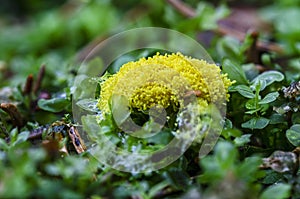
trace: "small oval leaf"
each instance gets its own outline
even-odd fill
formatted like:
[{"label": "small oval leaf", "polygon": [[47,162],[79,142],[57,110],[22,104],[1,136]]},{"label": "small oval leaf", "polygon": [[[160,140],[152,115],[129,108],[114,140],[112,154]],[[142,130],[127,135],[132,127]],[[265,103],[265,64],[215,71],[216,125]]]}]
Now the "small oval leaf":
[{"label": "small oval leaf", "polygon": [[251,134],[245,134],[240,137],[236,137],[234,140],[235,147],[236,146],[242,146],[250,142],[250,137],[253,135]]},{"label": "small oval leaf", "polygon": [[290,142],[291,143],[295,146],[300,146],[300,124],[296,124],[292,126],[291,127],[291,128],[286,131],[286,136]]},{"label": "small oval leaf", "polygon": [[233,89],[239,93],[243,96],[247,98],[250,98],[251,99],[255,97],[255,95],[251,89],[249,89],[251,88],[245,85],[237,85],[239,86],[235,86]]},{"label": "small oval leaf", "polygon": [[23,131],[25,132],[20,132],[22,133],[18,134],[17,140],[13,143],[13,145],[17,145],[18,144],[26,141],[29,136],[30,132],[28,131]]},{"label": "small oval leaf", "polygon": [[44,99],[40,99],[38,102],[38,106],[43,110],[56,113],[56,112],[60,112],[64,110],[70,103],[70,101],[66,99],[62,98],[53,98],[48,100]]},{"label": "small oval leaf", "polygon": [[259,104],[267,104],[272,102],[276,100],[279,95],[279,93],[277,92],[271,92],[273,93],[268,93],[260,102],[259,100]]},{"label": "small oval leaf", "polygon": [[260,197],[260,199],[276,199],[289,198],[290,195],[291,185],[287,184],[279,183],[277,184],[276,184],[267,188],[262,194]]},{"label": "small oval leaf", "polygon": [[259,75],[254,79],[251,82],[251,83],[254,87],[261,82],[263,82],[266,84],[262,86],[261,86],[260,90],[264,90],[265,87],[271,84],[276,81],[279,82],[283,80],[284,79],[284,75],[281,73],[277,71],[267,71]]},{"label": "small oval leaf", "polygon": [[99,112],[99,108],[97,106],[98,100],[96,99],[84,99],[79,101],[75,104],[77,105],[84,110],[85,110],[93,112]]},{"label": "small oval leaf", "polygon": [[237,64],[228,59],[225,59],[222,64],[223,71],[228,74],[228,77],[233,80],[234,80],[239,84],[248,84],[248,80],[247,80],[244,72],[242,68]]},{"label": "small oval leaf", "polygon": [[111,102],[112,106],[111,107],[113,115],[113,117],[115,121],[118,125],[119,126],[123,124],[127,119],[130,119],[130,114],[128,98],[126,96],[122,95],[113,94],[111,98]]},{"label": "small oval leaf", "polygon": [[1,138],[0,139],[0,149],[5,151],[6,150],[10,149],[9,148],[9,147],[5,140]]},{"label": "small oval leaf", "polygon": [[262,129],[266,127],[269,123],[269,119],[263,117],[259,117],[257,118],[253,118],[246,122],[242,124],[243,129],[244,128],[255,129]]}]

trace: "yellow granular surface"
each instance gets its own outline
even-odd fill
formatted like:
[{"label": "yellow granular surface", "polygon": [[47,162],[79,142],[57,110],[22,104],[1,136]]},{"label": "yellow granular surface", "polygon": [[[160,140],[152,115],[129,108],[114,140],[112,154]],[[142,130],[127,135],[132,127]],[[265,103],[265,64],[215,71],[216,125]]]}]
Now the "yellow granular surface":
[{"label": "yellow granular surface", "polygon": [[183,104],[183,100],[193,91],[197,91],[197,101],[202,106],[207,106],[210,101],[216,102],[219,100],[228,99],[229,95],[227,91],[229,86],[233,84],[228,78],[226,74],[221,74],[220,68],[214,64],[210,64],[203,60],[194,59],[183,55],[181,53],[160,55],[158,52],[154,57],[142,58],[134,62],[128,62],[121,67],[119,72],[113,75],[101,84],[101,89],[100,98],[98,102],[98,107],[104,112],[109,112],[109,104],[113,94],[126,96],[129,101],[130,108],[135,108],[139,110],[146,110],[156,105],[160,105],[166,108],[171,106],[175,107]]}]

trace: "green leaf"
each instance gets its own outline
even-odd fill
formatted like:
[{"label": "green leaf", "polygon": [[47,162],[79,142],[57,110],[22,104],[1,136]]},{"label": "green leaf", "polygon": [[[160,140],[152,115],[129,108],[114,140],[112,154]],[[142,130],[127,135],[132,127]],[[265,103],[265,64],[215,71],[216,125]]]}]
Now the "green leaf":
[{"label": "green leaf", "polygon": [[232,121],[227,118],[225,118],[224,128],[226,129],[230,129],[233,128]]},{"label": "green leaf", "polygon": [[6,150],[10,149],[9,148],[9,147],[5,140],[1,138],[0,139],[0,149],[5,151]]},{"label": "green leaf", "polygon": [[245,73],[247,79],[250,80],[254,79],[258,74],[259,76],[259,70],[257,69],[255,64],[253,63],[247,63],[249,64],[245,64],[241,65],[242,68]]},{"label": "green leaf", "polygon": [[17,140],[18,134],[18,130],[19,129],[15,128],[11,130],[13,131],[10,132],[10,140],[11,142],[15,142]]},{"label": "green leaf", "polygon": [[266,170],[265,173],[266,171],[266,175],[262,181],[262,184],[273,184],[279,181],[281,177],[282,179],[283,175],[282,173],[279,173],[273,170]]},{"label": "green leaf", "polygon": [[25,132],[20,132],[22,133],[18,134],[17,140],[12,144],[16,145],[20,143],[25,142],[29,136],[30,132],[28,131],[23,131]]},{"label": "green leaf", "polygon": [[246,114],[250,114],[251,115],[259,111],[261,111],[261,108],[256,108],[258,109],[253,109],[245,112]]},{"label": "green leaf", "polygon": [[117,125],[119,126],[127,120],[130,116],[129,104],[128,99],[126,96],[122,95],[113,94],[111,98],[111,106],[113,117]]},{"label": "green leaf", "polygon": [[272,64],[272,58],[270,54],[265,53],[263,54],[262,55],[261,60],[262,58],[262,63],[267,66],[273,65]]},{"label": "green leaf", "polygon": [[250,142],[250,137],[253,135],[251,134],[245,134],[240,137],[236,137],[234,140],[235,147],[236,146],[243,146],[248,143]]},{"label": "green leaf", "polygon": [[287,122],[285,116],[282,114],[275,113],[271,115],[270,120],[270,124],[278,124],[285,123]]},{"label": "green leaf", "polygon": [[218,163],[224,171],[226,171],[230,168],[234,166],[234,162],[235,162],[237,156],[237,152],[233,145],[231,143],[227,142],[221,142],[216,145],[215,154],[216,152],[216,158],[218,162]]},{"label": "green leaf", "polygon": [[151,198],[153,198],[158,192],[162,190],[168,186],[169,186],[169,182],[167,181],[163,181],[157,184],[152,187],[151,188],[149,191],[148,197],[149,196]]},{"label": "green leaf", "polygon": [[81,99],[83,100],[79,100],[76,104],[77,105],[84,110],[90,111],[93,112],[98,112],[99,110],[99,108],[97,106],[98,100],[94,99]]},{"label": "green leaf", "polygon": [[233,128],[235,129],[223,129],[222,134],[222,136],[226,139],[230,138],[231,137],[237,137],[241,136],[241,131],[237,129]]},{"label": "green leaf", "polygon": [[279,93],[277,92],[271,92],[273,93],[268,93],[260,102],[259,100],[259,104],[267,104],[276,100],[279,95]]},{"label": "green leaf", "polygon": [[223,71],[228,74],[228,76],[231,80],[235,80],[237,83],[238,84],[248,84],[248,80],[247,80],[244,72],[241,67],[237,64],[228,59],[224,59],[222,65]]},{"label": "green leaf", "polygon": [[295,124],[300,124],[300,112],[296,112],[292,114],[292,123]]},{"label": "green leaf", "polygon": [[[76,100],[92,98],[96,97],[94,96],[96,95],[100,95],[97,93],[95,93],[99,84],[99,80],[100,82],[102,78],[94,77],[90,77],[84,74],[78,74],[74,80],[74,83],[71,89],[71,92],[73,96],[73,99]],[[106,78],[106,76],[103,77]]]},{"label": "green leaf", "polygon": [[253,91],[250,89],[251,88],[245,85],[236,85],[238,86],[234,86],[233,89],[233,90],[238,92],[239,93],[243,96],[247,98],[250,98],[251,99],[255,97],[255,93],[254,95]]},{"label": "green leaf", "polygon": [[287,184],[280,183],[269,187],[264,191],[260,197],[260,199],[281,199],[288,198],[290,195],[291,185]]},{"label": "green leaf", "polygon": [[250,110],[257,109],[257,99],[255,98],[253,98],[249,100],[248,99],[245,105],[246,108]]},{"label": "green leaf", "polygon": [[207,183],[216,181],[221,179],[223,175],[224,175],[222,169],[221,171],[220,166],[216,160],[215,156],[207,156],[200,160],[200,164],[202,168],[205,172],[197,178],[200,183]]},{"label": "green leaf", "polygon": [[243,160],[236,170],[236,175],[240,177],[242,179],[247,179],[249,183],[250,182],[257,181],[257,179],[261,178],[265,176],[264,172],[259,171],[259,167],[262,163],[262,161],[260,157],[254,156],[252,157],[248,157]]},{"label": "green leaf", "polygon": [[[118,72],[123,64],[127,63],[131,61],[134,61],[136,58],[130,55],[123,55],[114,62],[110,68],[109,66],[108,72],[112,74],[114,74]],[[96,74],[98,73],[93,73]]]},{"label": "green leaf", "polygon": [[262,129],[266,127],[269,123],[269,119],[263,117],[259,117],[257,118],[253,118],[248,121],[244,123],[242,123],[242,127],[244,128],[255,129]]},{"label": "green leaf", "polygon": [[279,82],[283,80],[284,79],[284,75],[281,73],[277,71],[267,71],[259,75],[254,79],[251,82],[252,86],[256,87],[256,85],[261,84],[261,86],[260,90],[264,90],[265,88],[266,87],[276,81]]},{"label": "green leaf", "polygon": [[69,104],[70,106],[70,101],[64,98],[53,98],[48,100],[44,99],[40,99],[38,102],[38,106],[43,110],[56,113],[56,112],[60,112],[66,109]]},{"label": "green leaf", "polygon": [[174,168],[175,169],[171,169],[166,172],[166,178],[170,183],[172,185],[178,189],[181,189],[186,190],[190,184],[190,178],[188,174],[184,171],[180,169]]},{"label": "green leaf", "polygon": [[291,127],[291,128],[286,131],[286,136],[290,142],[291,143],[295,146],[300,146],[300,124],[296,124],[292,126]]},{"label": "green leaf", "polygon": [[242,61],[244,58],[245,57],[241,55],[240,50],[240,42],[236,39],[232,37],[222,37],[217,43],[217,48],[218,54],[222,57],[230,58],[230,60],[234,60],[236,62],[242,62]]}]

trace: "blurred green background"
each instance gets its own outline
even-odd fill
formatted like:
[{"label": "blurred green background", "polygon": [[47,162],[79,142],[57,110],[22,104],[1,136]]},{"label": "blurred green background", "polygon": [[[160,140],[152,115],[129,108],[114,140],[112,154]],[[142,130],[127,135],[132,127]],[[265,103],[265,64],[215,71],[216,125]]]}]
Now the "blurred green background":
[{"label": "blurred green background", "polygon": [[[276,83],[261,93],[264,97],[270,92],[279,91],[282,87],[300,79],[300,28],[299,24],[300,14],[300,0],[262,1],[257,0],[205,1],[188,0],[182,1],[189,11],[185,12],[183,7],[177,8],[169,0],[130,0],[126,1],[112,0],[14,0],[0,0],[0,102],[7,100],[21,106],[20,110],[29,115],[27,125],[20,131],[9,123],[9,116],[0,109],[0,198],[89,198],[93,199],[108,198],[171,198],[181,196],[185,198],[258,198],[265,199],[300,198],[300,178],[290,173],[278,173],[272,170],[264,172],[258,169],[262,154],[267,155],[276,150],[291,150],[295,145],[288,143],[285,132],[291,125],[284,120],[288,117],[295,123],[299,122],[299,113],[288,116],[275,113],[270,106],[262,115],[275,122],[263,129],[242,128],[240,124],[257,116],[257,113],[244,116],[245,105],[248,101],[236,91],[228,105],[228,119],[219,142],[214,152],[201,161],[196,158],[198,154],[192,151],[168,167],[160,171],[143,174],[128,174],[106,168],[88,154],[68,156],[64,158],[52,158],[44,149],[26,141],[29,131],[43,124],[60,119],[66,114],[72,114],[69,108],[62,109],[60,102],[70,105],[70,90],[79,65],[86,52],[100,41],[122,31],[137,27],[156,26],[177,30],[190,36],[203,44],[216,63],[226,67],[236,66],[240,69],[236,74],[246,74],[248,83],[264,70],[276,70],[282,72],[285,78],[282,84]],[[35,79],[42,64],[46,64],[46,72],[42,84],[42,92],[47,92],[54,100],[58,99],[58,108],[53,106],[54,112],[32,109],[28,96],[21,96],[28,75],[32,74]],[[254,41],[252,32],[258,33],[258,46],[252,55],[248,54]],[[280,98],[279,105],[289,103],[287,99]],[[10,138],[10,144],[1,138],[6,136]],[[33,96],[34,100],[38,100],[38,96]],[[191,10],[193,17],[188,16]],[[255,152],[261,153],[252,157]]]}]

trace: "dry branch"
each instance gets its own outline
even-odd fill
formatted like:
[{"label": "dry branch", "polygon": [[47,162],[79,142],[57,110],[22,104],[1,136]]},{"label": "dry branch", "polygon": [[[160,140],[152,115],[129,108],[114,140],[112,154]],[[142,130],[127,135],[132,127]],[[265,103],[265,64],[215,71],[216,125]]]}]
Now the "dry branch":
[{"label": "dry branch", "polygon": [[43,64],[40,69],[37,77],[37,80],[34,86],[33,91],[35,94],[38,92],[41,86],[43,78],[44,78],[45,72],[45,65]]},{"label": "dry branch", "polygon": [[22,116],[15,105],[11,103],[1,103],[0,108],[4,110],[10,117],[12,121],[13,125],[19,127],[19,128],[24,126],[25,123],[23,118]]},{"label": "dry branch", "polygon": [[[218,34],[225,35],[229,35],[239,40],[239,41],[243,41],[245,38],[247,33],[251,28],[246,31],[242,31],[235,28],[226,23],[226,19],[224,19],[218,21],[218,28],[214,31]],[[165,0],[172,6],[180,13],[184,16],[188,18],[192,18],[196,16],[197,15],[196,11],[185,3],[179,0]],[[270,51],[274,52],[281,53],[282,51],[281,47],[275,43],[258,40],[257,43],[257,48],[262,51]],[[252,28],[251,32],[257,32]]]}]

